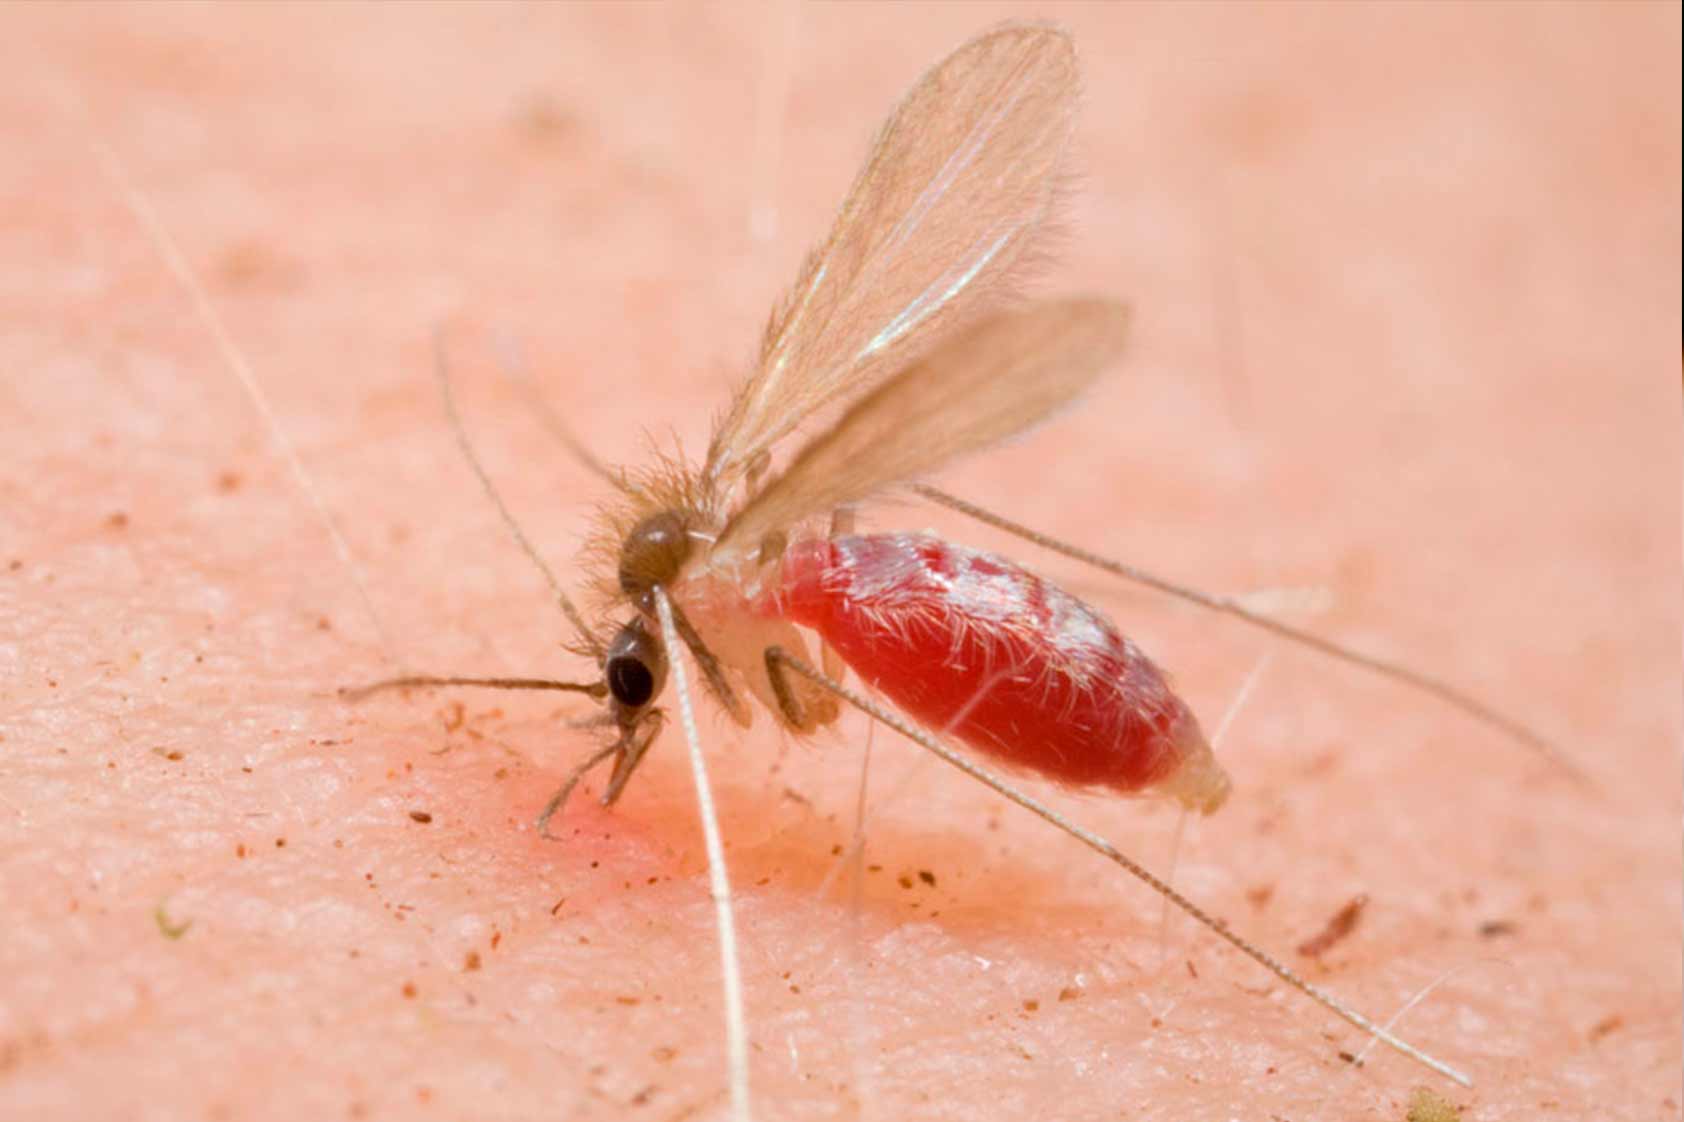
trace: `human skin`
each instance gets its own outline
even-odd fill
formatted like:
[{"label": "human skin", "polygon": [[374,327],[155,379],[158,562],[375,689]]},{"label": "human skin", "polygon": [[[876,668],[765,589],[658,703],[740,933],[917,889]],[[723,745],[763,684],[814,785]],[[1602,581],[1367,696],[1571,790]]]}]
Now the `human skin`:
[{"label": "human skin", "polygon": [[[521,525],[572,590],[592,503],[607,497],[497,372],[500,345],[517,340],[540,393],[609,461],[642,463],[654,442],[697,452],[772,303],[849,184],[872,130],[921,69],[1008,8],[5,8],[0,169],[1,378],[0,704],[0,1118],[722,1118],[727,1110],[717,943],[682,739],[672,726],[612,811],[579,797],[549,844],[531,826],[547,795],[600,734],[566,727],[589,703],[540,695],[417,692],[349,706],[334,691],[407,669],[588,678],[541,578],[505,533],[456,448],[431,375],[431,333],[443,327],[471,438]],[[1589,783],[1441,704],[907,501],[868,512],[870,527],[925,527],[1015,556],[1101,605],[1168,670],[1211,730],[1264,657],[1269,660],[1219,748],[1236,785],[1224,810],[1188,826],[1174,880],[1217,915],[1378,1019],[1445,978],[1397,1029],[1475,1077],[1463,1091],[1382,1050],[1351,1066],[1363,1037],[1273,980],[1102,861],[860,717],[817,741],[782,743],[765,713],[747,735],[704,707],[702,721],[734,886],[760,1118],[1401,1118],[1416,1086],[1433,1086],[1472,1119],[1676,1118],[1680,1072],[1679,8],[1631,7],[1038,9],[1072,28],[1087,81],[1060,253],[1036,287],[1126,298],[1139,320],[1133,352],[1082,406],[1015,446],[946,472],[942,483],[1048,532],[1224,593],[1313,588],[1327,605],[1283,618],[1454,680],[1562,741]],[[100,144],[181,246],[301,463],[308,492],[96,153]],[[1170,808],[1029,786],[1153,867],[1167,869],[1177,819]],[[1292,951],[1357,894],[1370,899],[1357,930],[1317,961]],[[867,741],[870,815],[857,881],[845,859]],[[352,565],[339,557],[311,494],[342,528]]]}]

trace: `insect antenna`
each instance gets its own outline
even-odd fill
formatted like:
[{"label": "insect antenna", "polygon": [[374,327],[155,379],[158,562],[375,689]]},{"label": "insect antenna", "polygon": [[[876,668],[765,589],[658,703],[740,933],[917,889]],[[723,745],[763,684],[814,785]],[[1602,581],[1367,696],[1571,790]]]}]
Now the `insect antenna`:
[{"label": "insect antenna", "polygon": [[1553,741],[1465,691],[1441,679],[1390,660],[1371,655],[1253,611],[1236,600],[1206,593],[1067,543],[926,484],[910,484],[910,488],[925,499],[1044,548],[1173,597],[1237,619],[1343,663],[1363,668],[1391,681],[1401,683],[1433,697],[1530,748],[1582,784],[1590,785],[1590,777],[1572,757]]},{"label": "insect antenna", "polygon": [[613,471],[595,455],[537,389],[528,372],[523,353],[517,342],[503,338],[497,348],[498,366],[506,381],[520,393],[529,409],[536,415],[544,428],[585,468],[622,492],[631,495],[638,495],[640,491],[621,475]]},{"label": "insect antenna", "polygon": [[1018,789],[866,697],[827,676],[779,647],[768,648],[765,657],[767,667],[792,670],[891,728],[1010,801],[1026,809],[1124,869],[1262,967],[1370,1037],[1463,1086],[1473,1086],[1468,1075],[1426,1053],[1377,1024],[1329,992],[1309,982],[1272,955],[1241,936],[1104,839]]},{"label": "insect antenna", "polygon": [[652,590],[664,644],[673,653],[669,663],[678,698],[680,718],[687,742],[709,868],[710,893],[714,902],[724,994],[730,1097],[734,1122],[747,1122],[752,1117],[749,1087],[747,1032],[731,895],[724,851],[683,659],[678,653],[683,645],[671,603],[664,588],[656,584]]},{"label": "insect antenna", "polygon": [[605,648],[586,625],[582,615],[563,589],[555,575],[526,536],[500,497],[467,437],[465,427],[457,407],[449,374],[441,329],[435,329],[433,336],[435,371],[453,434],[464,457],[477,477],[486,496],[498,512],[510,534],[546,579],[563,612],[573,626],[583,647],[599,664],[603,658]]},{"label": "insect antenna", "polygon": [[365,686],[344,688],[338,692],[346,701],[359,702],[374,694],[390,690],[463,686],[489,688],[503,690],[546,690],[584,693],[594,698],[601,698],[607,695],[607,682],[576,683],[547,679],[495,677],[464,677],[412,675],[383,680]]}]

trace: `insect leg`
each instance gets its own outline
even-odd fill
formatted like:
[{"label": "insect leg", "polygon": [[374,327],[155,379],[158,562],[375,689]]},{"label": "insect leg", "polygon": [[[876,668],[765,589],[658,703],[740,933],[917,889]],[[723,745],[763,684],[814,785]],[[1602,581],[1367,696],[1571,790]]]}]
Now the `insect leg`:
[{"label": "insect leg", "polygon": [[1208,594],[1051,537],[960,498],[924,484],[912,484],[911,489],[928,500],[1057,553],[1176,598],[1237,619],[1349,665],[1357,666],[1432,696],[1532,749],[1581,783],[1589,783],[1589,775],[1559,745],[1524,724],[1444,680],[1396,662],[1365,653],[1250,610],[1234,599]]},{"label": "insect leg", "polygon": [[1275,976],[1369,1036],[1463,1086],[1472,1086],[1472,1080],[1459,1070],[1431,1056],[1379,1026],[1329,992],[1309,982],[1272,955],[1241,936],[1104,839],[1082,827],[913,726],[889,710],[827,676],[777,647],[766,651],[767,664],[794,671],[891,728],[1010,801],[1026,809],[1124,869]]},{"label": "insect leg", "polygon": [[771,647],[765,651],[764,658],[767,674],[782,715],[789,726],[798,729],[802,727],[805,715],[790,686],[784,667],[784,653],[781,648]]},{"label": "insect leg", "polygon": [[726,678],[718,658],[712,653],[680,607],[668,600],[674,621],[676,634],[689,649],[700,667],[708,689],[739,725],[749,725],[749,712]]}]

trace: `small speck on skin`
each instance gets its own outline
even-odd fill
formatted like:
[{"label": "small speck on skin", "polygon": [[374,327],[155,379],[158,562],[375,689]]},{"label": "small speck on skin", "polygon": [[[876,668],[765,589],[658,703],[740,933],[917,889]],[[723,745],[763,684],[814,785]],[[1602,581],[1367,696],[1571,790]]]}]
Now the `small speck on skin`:
[{"label": "small speck on skin", "polygon": [[934,887],[937,883],[935,875],[930,870],[919,870],[917,874],[918,878],[927,886]]},{"label": "small speck on skin", "polygon": [[432,821],[432,816],[429,812],[417,810],[411,810],[409,814],[410,819],[420,824],[430,824]]},{"label": "small speck on skin", "polygon": [[1428,1087],[1416,1087],[1412,1093],[1405,1117],[1405,1122],[1460,1122],[1461,1113],[1459,1108]]},{"label": "small speck on skin", "polygon": [[126,512],[116,511],[107,516],[106,523],[106,528],[116,531],[126,530],[129,524],[129,517]]},{"label": "small speck on skin", "polygon": [[1022,1002],[1022,1006],[1025,1012],[1030,1013],[1037,1012],[1040,1006],[1039,1000],[1034,999],[1027,999]]},{"label": "small speck on skin", "polygon": [[1621,1014],[1615,1013],[1607,1016],[1596,1023],[1588,1032],[1588,1037],[1591,1042],[1596,1042],[1623,1027],[1624,1019]]},{"label": "small speck on skin", "polygon": [[540,93],[532,96],[518,113],[517,126],[530,142],[546,146],[575,137],[583,127],[579,118],[547,94]]},{"label": "small speck on skin", "polygon": [[275,838],[275,848],[280,849],[286,847],[286,841],[285,837]]},{"label": "small speck on skin", "polygon": [[1059,1002],[1065,1002],[1078,999],[1083,995],[1083,991],[1077,987],[1064,987],[1059,991],[1058,998]]},{"label": "small speck on skin", "polygon": [[1517,934],[1519,925],[1509,920],[1494,920],[1481,923],[1478,929],[1478,934],[1484,938],[1493,938]]},{"label": "small speck on skin", "polygon": [[412,999],[416,998],[418,994],[418,990],[416,986],[413,982],[405,982],[402,987],[401,992],[403,997],[407,999]]},{"label": "small speck on skin", "polygon": [[1319,957],[1349,936],[1356,927],[1369,901],[1368,894],[1359,894],[1348,902],[1330,918],[1321,932],[1300,944],[1297,950],[1300,955],[1313,958]]},{"label": "small speck on skin", "polygon": [[479,951],[471,950],[466,953],[463,968],[464,972],[473,972],[477,971],[481,968],[482,962]]},{"label": "small speck on skin", "polygon": [[294,286],[301,280],[303,272],[301,267],[261,241],[248,239],[234,243],[224,248],[215,265],[213,276],[226,287],[236,290],[280,291]]},{"label": "small speck on skin", "polygon": [[178,924],[171,921],[166,912],[165,904],[161,901],[155,909],[154,918],[160,933],[167,939],[174,940],[179,940],[189,931],[193,924],[193,920],[187,920]]}]

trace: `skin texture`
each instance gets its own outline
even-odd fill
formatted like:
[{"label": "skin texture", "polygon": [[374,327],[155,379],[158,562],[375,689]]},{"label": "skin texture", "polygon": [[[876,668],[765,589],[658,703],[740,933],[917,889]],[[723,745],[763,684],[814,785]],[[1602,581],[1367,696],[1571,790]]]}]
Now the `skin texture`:
[{"label": "skin texture", "polygon": [[[547,845],[531,819],[596,733],[565,728],[588,704],[545,696],[442,694],[343,705],[333,690],[397,671],[584,676],[540,577],[510,543],[455,449],[430,376],[430,332],[444,325],[472,437],[527,533],[576,589],[573,553],[604,488],[576,465],[496,372],[499,340],[519,340],[542,391],[606,459],[642,462],[653,439],[697,451],[772,302],[845,190],[875,125],[924,65],[1012,10],[928,9],[5,8],[4,34],[0,519],[0,893],[0,1116],[11,1118],[721,1118],[725,1109],[717,956],[689,778],[674,725],[612,813],[580,799]],[[1006,550],[1102,606],[1163,665],[1211,729],[1262,657],[1270,661],[1219,750],[1236,783],[1228,807],[1188,828],[1175,878],[1194,898],[1380,1019],[1446,975],[1399,1031],[1475,1075],[1467,1092],[1381,1053],[1357,1070],[1337,1057],[1362,1039],[1161,906],[1102,862],[857,717],[815,744],[780,744],[764,714],[749,735],[702,713],[738,901],[756,1099],[763,1117],[1403,1118],[1413,1087],[1429,1081],[1475,1120],[1679,1115],[1679,16],[1675,4],[1612,7],[1043,9],[1075,32],[1087,84],[1061,254],[1042,287],[1126,296],[1138,312],[1133,353],[1083,406],[1025,442],[947,473],[944,483],[1046,530],[1223,592],[1315,588],[1323,606],[1283,617],[1438,671],[1563,739],[1595,779],[1590,788],[1440,705],[910,503],[875,508],[868,527],[934,527],[972,545]],[[107,142],[207,287],[366,580],[373,616],[270,434],[90,148]],[[1168,866],[1176,815],[1160,804],[1064,798],[1035,787],[1155,868]],[[873,747],[866,850],[857,885],[843,862],[865,742]],[[1356,930],[1315,962],[1291,953],[1359,893],[1370,897]]]}]

